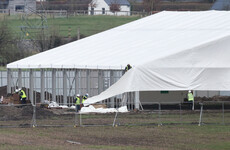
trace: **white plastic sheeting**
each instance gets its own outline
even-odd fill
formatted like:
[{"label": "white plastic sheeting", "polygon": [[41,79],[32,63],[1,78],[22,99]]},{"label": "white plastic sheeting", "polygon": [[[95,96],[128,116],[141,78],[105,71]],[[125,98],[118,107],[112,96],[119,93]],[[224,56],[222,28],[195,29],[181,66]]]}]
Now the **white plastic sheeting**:
[{"label": "white plastic sheeting", "polygon": [[117,112],[124,113],[128,112],[127,106],[123,106],[117,109],[113,108],[96,108],[91,105],[88,106],[90,107],[82,107],[80,111],[80,113],[84,114],[85,113],[112,113]]},{"label": "white plastic sheeting", "polygon": [[136,66],[170,55],[194,48],[219,39],[228,36],[230,31],[230,11],[213,11],[191,12],[172,12],[164,11],[138,20],[83,39],[50,50],[9,64],[8,63],[7,68],[72,68],[105,69],[123,69],[127,64],[131,64],[132,66]]},{"label": "white plastic sheeting", "polygon": [[[166,54],[160,58],[150,61],[146,61],[145,63],[138,65],[127,72],[124,76],[108,89],[100,94],[100,95],[89,98],[84,105],[92,104],[119,94],[127,92],[138,91],[160,91],[164,90],[171,91],[195,90],[222,91],[229,91],[230,89],[230,44],[230,31],[228,27],[222,29],[217,27],[216,30],[213,29],[210,34],[215,33],[219,30],[225,30],[224,36],[216,36],[209,39],[205,40],[198,45],[194,45],[188,48],[181,50],[176,49]],[[184,37],[185,39],[191,35],[185,33]],[[174,49],[174,47],[168,47],[168,49]],[[189,43],[184,43],[185,46]],[[215,21],[213,19],[213,24]],[[197,38],[199,39],[199,35]]]},{"label": "white plastic sheeting", "polygon": [[100,101],[122,93],[136,91],[159,91],[163,90],[172,91],[195,90],[222,91],[229,91],[230,89],[230,36],[205,45],[186,50],[182,52],[143,64],[135,67],[130,70],[119,80],[109,88],[103,92],[99,95],[94,97],[88,98],[86,105],[98,102]]}]

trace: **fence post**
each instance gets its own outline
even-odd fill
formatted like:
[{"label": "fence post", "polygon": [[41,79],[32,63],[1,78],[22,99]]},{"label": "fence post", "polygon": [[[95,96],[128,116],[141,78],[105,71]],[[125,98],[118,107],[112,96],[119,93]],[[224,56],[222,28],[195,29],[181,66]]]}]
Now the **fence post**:
[{"label": "fence post", "polygon": [[[117,109],[115,116],[113,123],[113,128],[115,125],[118,113],[118,111]],[[116,126],[117,128],[117,125]]]},{"label": "fence post", "polygon": [[161,119],[160,120],[161,114],[161,105],[162,104],[158,103],[158,126],[162,126]]},{"label": "fence post", "polygon": [[201,107],[200,114],[199,122],[198,126],[201,126],[202,120],[203,107],[203,103],[200,103]]},{"label": "fence post", "polygon": [[182,124],[181,111],[181,103],[179,104],[180,110],[180,123]]},{"label": "fence post", "polygon": [[224,102],[222,102],[222,106],[223,118],[223,125],[225,125],[225,119],[224,112],[225,114],[224,109]]},{"label": "fence post", "polygon": [[71,32],[71,27],[68,27],[68,38],[71,38],[71,34],[72,30]]},{"label": "fence post", "polygon": [[80,40],[80,28],[77,28],[77,40]]},{"label": "fence post", "polygon": [[82,117],[80,112],[80,126],[82,126]]},{"label": "fence post", "polygon": [[[74,127],[77,127],[78,125],[78,120],[77,122],[78,116],[78,112],[75,111],[75,118],[74,123],[75,123]],[[75,105],[75,107],[76,107],[76,106]]]},{"label": "fence post", "polygon": [[36,102],[35,105],[31,105],[33,106],[33,112],[32,125],[31,123],[32,127],[36,127],[37,126],[36,121]]}]

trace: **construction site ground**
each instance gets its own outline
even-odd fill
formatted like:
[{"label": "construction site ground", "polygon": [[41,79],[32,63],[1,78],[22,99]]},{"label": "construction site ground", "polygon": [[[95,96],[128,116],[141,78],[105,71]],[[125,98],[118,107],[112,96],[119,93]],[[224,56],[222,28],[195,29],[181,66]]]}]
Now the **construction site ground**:
[{"label": "construction site ground", "polygon": [[85,127],[56,127],[38,128],[40,127],[32,128],[0,128],[0,146],[1,150],[10,150],[14,149],[27,150],[31,149],[36,150],[46,149],[51,150],[61,150],[65,149],[72,150],[112,150],[161,150],[169,150],[173,149],[182,150],[186,149],[190,150],[194,149],[199,150],[221,150],[219,149],[227,150],[230,146],[230,130],[229,126],[215,125],[202,126],[192,125],[179,125],[175,126],[123,126],[113,127],[109,126]]},{"label": "construction site ground", "polygon": [[[37,126],[33,127],[31,126],[33,122],[33,107],[29,104],[26,106],[18,106],[0,105],[0,150],[9,150],[13,149],[28,150],[32,149],[37,150],[43,149],[56,150],[61,150],[65,149],[74,150],[93,150],[97,149],[108,150],[131,150],[135,149],[142,150],[166,150],[177,149],[182,150],[187,149],[210,150],[229,149],[230,145],[230,111],[227,104],[224,111],[224,119],[223,116],[223,111],[218,104],[218,109],[205,109],[203,115],[203,122],[205,123],[198,126],[200,111],[200,107],[197,106],[195,111],[187,110],[185,106],[181,112],[178,107],[165,106],[165,109],[159,111],[157,106],[154,110],[131,112],[122,114],[118,114],[115,126],[112,126],[116,113],[102,114],[86,114],[82,115],[82,126],[79,126],[79,119],[77,127],[75,124],[76,118],[74,109],[51,109],[43,108],[38,105],[36,108],[36,122]],[[0,91],[6,91],[4,88]]]}]

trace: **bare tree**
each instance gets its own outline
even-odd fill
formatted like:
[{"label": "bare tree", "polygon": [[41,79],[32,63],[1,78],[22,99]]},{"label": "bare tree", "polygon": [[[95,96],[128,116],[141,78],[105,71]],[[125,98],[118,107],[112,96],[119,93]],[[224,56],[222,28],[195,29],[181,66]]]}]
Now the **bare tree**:
[{"label": "bare tree", "polygon": [[111,4],[110,5],[110,11],[113,12],[113,13],[121,10],[119,0],[112,0]]},{"label": "bare tree", "polygon": [[89,3],[89,7],[93,8],[97,7],[98,3],[97,0],[93,0]]},{"label": "bare tree", "polygon": [[23,50],[19,50],[17,47],[18,41],[19,41],[15,36],[14,38],[13,33],[9,27],[6,19],[3,20],[3,22],[0,18],[0,66],[4,66],[8,63],[12,62],[25,57],[29,55],[31,55],[30,54],[22,49]]},{"label": "bare tree", "polygon": [[143,0],[143,4],[145,9],[145,11],[150,12],[159,10],[158,9],[158,4],[159,4],[161,0]]}]

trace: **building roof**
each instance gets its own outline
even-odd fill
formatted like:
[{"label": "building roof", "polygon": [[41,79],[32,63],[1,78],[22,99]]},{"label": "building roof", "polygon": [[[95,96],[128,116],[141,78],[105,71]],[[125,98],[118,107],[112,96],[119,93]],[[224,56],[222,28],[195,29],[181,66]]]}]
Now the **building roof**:
[{"label": "building roof", "polygon": [[213,5],[211,9],[212,10],[230,10],[230,1],[228,0],[217,0]]},{"label": "building roof", "polygon": [[123,5],[128,5],[129,7],[130,4],[128,0],[103,0],[109,5],[110,5],[114,3],[116,4]]},{"label": "building roof", "polygon": [[201,47],[213,41],[216,41],[230,35],[230,11],[209,11],[187,12],[178,12],[164,11],[159,13],[149,16],[97,34],[59,47],[16,61],[7,65],[7,68],[75,68],[98,69],[124,69],[127,64],[131,64],[133,67],[171,55],[191,49],[195,47]]}]

